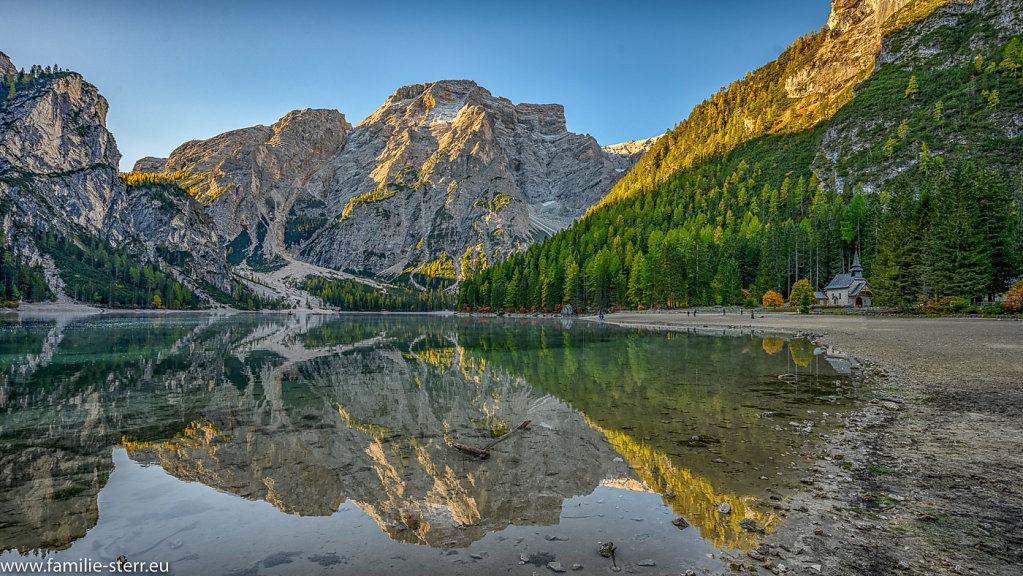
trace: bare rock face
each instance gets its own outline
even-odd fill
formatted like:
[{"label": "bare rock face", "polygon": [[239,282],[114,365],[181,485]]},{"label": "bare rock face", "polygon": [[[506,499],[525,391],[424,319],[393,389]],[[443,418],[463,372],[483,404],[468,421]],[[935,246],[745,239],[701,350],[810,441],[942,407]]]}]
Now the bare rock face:
[{"label": "bare rock face", "polygon": [[150,173],[157,173],[163,170],[163,168],[168,159],[166,158],[149,157],[142,158],[136,162],[133,168],[133,171]]},{"label": "bare rock face", "polygon": [[661,136],[657,136],[641,140],[633,140],[601,147],[608,153],[615,157],[625,160],[630,166],[637,161],[639,157],[646,153]]},{"label": "bare rock face", "polygon": [[9,74],[17,73],[17,70],[7,55],[0,50],[0,74]]},{"label": "bare rock face", "polygon": [[[178,265],[179,278],[196,289],[195,281],[205,281],[225,291],[230,287],[230,274],[222,246],[223,238],[218,234],[216,224],[197,201],[185,195],[174,197],[155,194],[143,188],[115,198],[105,225],[108,235],[117,242],[145,239],[144,244],[151,250],[159,245],[174,252],[189,254],[186,261]],[[153,260],[157,255],[151,251],[147,255]]]},{"label": "bare rock face", "polygon": [[971,61],[979,54],[985,54],[1023,32],[1023,0],[975,0],[971,2],[952,2],[942,7],[935,15],[914,25],[913,34],[909,35],[906,41],[896,42],[891,38],[884,39],[875,67],[890,63],[897,63],[902,66],[921,65],[934,55],[946,51],[930,33],[942,26],[957,27],[963,25],[967,19],[979,17],[989,23],[971,36],[971,51],[953,55],[939,65],[943,67],[959,66]]},{"label": "bare rock face", "polygon": [[[216,229],[198,205],[186,198],[152,197],[138,190],[130,193],[118,175],[117,167],[121,157],[112,134],[106,128],[107,100],[77,73],[43,74],[28,84],[19,83],[15,96],[0,101],[0,197],[12,209],[4,223],[3,243],[22,246],[25,254],[36,254],[29,232],[37,228],[75,236],[83,232],[109,240],[114,246],[127,248],[140,259],[156,260],[155,246],[163,246],[176,251],[189,250],[200,256],[191,276],[227,287],[227,266]],[[50,288],[59,294],[58,280],[54,279]]]},{"label": "bare rock face", "polygon": [[244,231],[257,240],[265,257],[297,258],[320,266],[394,276],[432,261],[445,260],[461,273],[462,262],[475,266],[526,246],[569,225],[602,197],[635,160],[642,147],[620,153],[603,150],[592,137],[567,132],[562,105],[514,104],[462,79],[401,87],[377,110],[353,129],[336,110],[308,110],[290,113],[271,128],[260,126],[229,132],[205,141],[191,141],[176,149],[164,163],[152,158],[141,159],[135,169],[167,173],[179,170],[207,174],[197,198],[206,205],[223,236],[230,239]]},{"label": "bare rock face", "polygon": [[354,129],[350,142],[335,163],[329,196],[319,198],[325,206],[314,209],[316,198],[300,198],[291,218],[325,219],[326,225],[299,249],[302,257],[321,265],[395,275],[439,258],[450,259],[459,270],[463,262],[491,260],[528,246],[537,237],[563,229],[605,194],[620,176],[620,167],[591,137],[567,132],[562,105],[513,104],[506,99],[495,97],[471,81],[444,81],[400,88],[382,106]]},{"label": "bare rock face", "polygon": [[884,25],[895,14],[907,5],[919,0],[833,0],[828,25],[827,39],[812,61],[804,68],[786,80],[785,87],[790,97],[800,99],[796,107],[804,113],[816,111],[823,108],[818,114],[822,117],[828,113],[830,102],[845,90],[864,80],[874,68],[874,61],[880,49]]},{"label": "bare rock face", "polygon": [[148,157],[140,160],[134,168],[139,171],[171,173],[179,171],[206,175],[195,197],[205,206],[222,236],[229,240],[247,229],[254,238],[259,225],[268,226],[273,232],[263,246],[266,255],[271,256],[282,246],[284,215],[291,207],[299,190],[311,188],[311,194],[322,195],[323,181],[330,172],[324,170],[340,152],[352,127],[337,110],[308,109],[289,113],[271,127],[258,126],[227,132],[205,141],[190,141],[175,149],[167,160]]},{"label": "bare rock face", "polygon": [[106,100],[78,74],[68,73],[52,78],[43,85],[29,89],[21,89],[15,97],[0,104],[0,125],[6,127],[0,135],[0,174],[9,177],[0,183],[0,197],[10,198],[28,220],[44,222],[69,221],[93,232],[100,232],[119,181],[116,168],[120,158],[113,136],[106,130],[105,121],[108,105]]}]

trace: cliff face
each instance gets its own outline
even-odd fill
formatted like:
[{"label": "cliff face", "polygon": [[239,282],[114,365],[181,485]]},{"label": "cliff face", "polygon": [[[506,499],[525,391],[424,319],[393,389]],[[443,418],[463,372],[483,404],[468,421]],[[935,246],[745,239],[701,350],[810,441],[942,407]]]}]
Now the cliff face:
[{"label": "cliff face", "polygon": [[[258,223],[268,224],[274,232],[266,247],[269,256],[282,244],[284,216],[290,209],[298,193],[308,189],[310,194],[323,195],[323,181],[330,173],[324,170],[345,145],[351,126],[337,110],[306,110],[290,112],[271,127],[259,126],[229,132],[204,141],[191,141],[175,149],[160,169],[165,172],[182,171],[207,174],[196,197],[206,208],[224,237],[230,239],[247,229],[255,233]],[[146,161],[139,161],[136,170],[147,169]]]},{"label": "cliff face", "polygon": [[30,88],[20,86],[14,98],[0,102],[0,182],[0,196],[11,201],[19,210],[21,218],[28,222],[55,223],[69,222],[96,233],[100,232],[119,183],[116,169],[120,156],[113,137],[106,128],[107,101],[77,73],[64,73]]},{"label": "cliff face", "polygon": [[9,74],[17,73],[17,70],[9,58],[4,52],[0,52],[0,74]]},{"label": "cliff face", "polygon": [[821,48],[809,64],[784,81],[789,97],[799,99],[794,108],[801,114],[817,114],[822,120],[850,97],[847,91],[867,77],[873,69],[875,59],[879,51],[886,21],[909,4],[922,4],[925,0],[833,0],[828,22],[827,36]]},{"label": "cliff face", "polygon": [[[105,127],[108,104],[95,87],[75,73],[62,72],[54,74],[42,74],[28,82],[19,81],[15,88],[15,95],[0,101],[0,196],[5,207],[3,223],[3,244],[18,246],[25,256],[35,261],[46,260],[33,245],[31,234],[37,229],[73,236],[83,233],[106,239],[116,247],[127,249],[140,259],[155,260],[155,247],[163,246],[173,250],[193,250],[202,255],[190,276],[226,286],[227,268],[216,231],[195,202],[183,197],[158,199],[142,191],[129,192],[117,171],[120,155],[113,136]],[[51,289],[60,294],[61,283],[53,274]]]},{"label": "cliff face", "polygon": [[322,265],[395,275],[440,257],[450,257],[458,267],[463,258],[495,258],[529,245],[536,235],[561,230],[599,199],[619,177],[616,164],[591,137],[567,132],[561,105],[513,104],[468,81],[448,81],[403,87],[353,130],[351,141],[335,163],[330,196],[321,198],[326,207],[317,209],[313,198],[301,198],[291,216],[326,220],[325,226],[300,249],[300,255]]},{"label": "cliff face", "polygon": [[209,140],[185,143],[166,159],[146,158],[137,162],[136,170],[170,173],[178,170],[207,173],[200,196],[224,236],[232,238],[244,230],[262,242],[257,248],[267,257],[295,258],[326,267],[393,276],[435,260],[450,260],[458,271],[463,258],[477,261],[499,257],[569,225],[604,194],[645,149],[642,145],[609,154],[592,137],[567,132],[562,105],[513,104],[468,81],[444,81],[399,88],[382,106],[353,129],[336,110],[294,111],[270,128],[259,126],[226,133]]}]

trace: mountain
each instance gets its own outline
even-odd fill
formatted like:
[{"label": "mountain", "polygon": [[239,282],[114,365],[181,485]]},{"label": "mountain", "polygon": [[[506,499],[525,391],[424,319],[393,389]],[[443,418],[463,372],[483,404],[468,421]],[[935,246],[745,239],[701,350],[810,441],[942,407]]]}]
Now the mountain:
[{"label": "mountain", "polygon": [[423,276],[450,279],[528,245],[569,225],[603,196],[644,150],[643,145],[606,151],[590,136],[567,132],[562,105],[514,104],[465,79],[400,87],[381,107],[353,128],[334,110],[305,110],[290,113],[272,127],[256,126],[181,145],[168,159],[144,158],[135,165],[137,171],[169,174],[180,171],[204,175],[194,193],[214,219],[219,231],[260,268],[263,262],[279,265],[295,259],[319,266],[391,278],[418,271]]},{"label": "mountain", "polygon": [[1023,86],[1020,81],[1023,58],[1023,4],[1019,0],[959,2],[924,1],[882,2],[861,0],[834,2],[828,28],[796,40],[779,58],[718,92],[660,139],[595,209],[571,228],[461,283],[459,304],[463,308],[559,309],[559,305],[648,307],[723,304],[755,306],[769,289],[785,293],[801,277],[820,289],[834,274],[845,272],[858,251],[879,303],[903,307],[920,304],[932,311],[959,309],[1002,291],[1021,272],[1023,183],[1018,176],[1023,160]]},{"label": "mountain", "polygon": [[651,152],[604,199],[605,204],[657,186],[679,170],[686,169],[705,159],[727,152],[740,144],[765,135],[805,130],[829,118],[852,98],[854,86],[870,75],[885,30],[901,27],[928,14],[943,2],[932,0],[834,0],[827,25],[817,32],[800,37],[775,60],[723,88],[695,108],[690,115],[651,147]]},{"label": "mountain", "polygon": [[[109,306],[140,306],[195,307],[211,305],[217,301],[232,301],[225,292],[249,292],[231,275],[216,227],[200,205],[176,184],[152,181],[146,183],[124,180],[117,172],[120,156],[113,136],[106,128],[107,101],[77,73],[33,66],[27,74],[6,73],[2,81],[6,98],[0,101],[0,202],[4,235],[0,248],[6,265],[0,271],[3,300],[55,298],[59,301],[77,300]],[[12,67],[4,55],[4,69]]]},{"label": "mountain", "polygon": [[648,144],[634,143],[605,150],[591,136],[568,133],[561,105],[512,104],[469,81],[446,81],[400,88],[375,112],[354,128],[338,110],[294,110],[269,127],[255,126],[180,145],[167,159],[143,158],[129,175],[116,173],[120,155],[105,122],[108,105],[96,88],[76,73],[37,66],[20,75],[4,54],[1,89],[8,95],[0,104],[0,208],[4,215],[2,300],[76,300],[108,306],[199,307],[213,305],[252,308],[282,303],[319,305],[319,299],[295,287],[307,276],[349,279],[354,271],[372,289],[393,291],[387,302],[411,299],[366,277],[401,278],[411,289],[447,286],[468,266],[471,271],[567,226],[600,198],[634,164]]}]

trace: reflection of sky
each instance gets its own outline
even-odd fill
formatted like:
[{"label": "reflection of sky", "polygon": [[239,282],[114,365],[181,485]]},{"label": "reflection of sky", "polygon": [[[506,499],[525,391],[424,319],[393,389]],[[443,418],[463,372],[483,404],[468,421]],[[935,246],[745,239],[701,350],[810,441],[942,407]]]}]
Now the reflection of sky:
[{"label": "reflection of sky", "polygon": [[[85,558],[106,563],[122,554],[132,561],[169,562],[174,574],[229,574],[255,568],[262,574],[350,574],[371,575],[421,574],[484,573],[492,570],[529,575],[539,567],[529,564],[518,566],[520,556],[550,554],[567,568],[575,563],[602,569],[610,562],[597,555],[597,541],[613,540],[619,548],[617,560],[625,569],[649,558],[659,566],[675,566],[682,562],[694,568],[720,566],[706,554],[719,555],[693,528],[681,531],[670,524],[674,516],[658,495],[600,486],[592,494],[564,501],[560,525],[548,527],[514,526],[487,536],[465,549],[445,550],[393,542],[372,519],[348,501],[333,516],[301,517],[282,513],[265,501],[252,501],[218,492],[199,483],[180,482],[157,466],[142,466],[130,460],[123,449],[113,450],[115,467],[105,488],[99,494],[99,523],[68,549],[52,554],[55,560],[72,561]],[[0,554],[0,561],[16,560],[17,554]]]}]

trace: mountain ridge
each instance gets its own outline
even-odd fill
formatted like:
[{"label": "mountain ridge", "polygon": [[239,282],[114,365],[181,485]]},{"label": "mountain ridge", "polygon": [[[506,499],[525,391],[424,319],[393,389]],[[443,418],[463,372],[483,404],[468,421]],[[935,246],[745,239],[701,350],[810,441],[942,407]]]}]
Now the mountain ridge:
[{"label": "mountain ridge", "polygon": [[[393,278],[440,264],[453,281],[464,269],[529,245],[537,235],[550,235],[580,217],[638,158],[642,145],[624,154],[605,150],[591,137],[567,132],[563,105],[518,103],[494,95],[471,80],[446,80],[398,87],[378,109],[354,126],[343,126],[333,148],[326,146],[318,164],[310,165],[300,183],[282,187],[273,199],[276,212],[261,209],[267,198],[256,198],[254,207],[240,204],[265,184],[258,173],[251,169],[248,149],[262,146],[272,132],[258,126],[228,132],[207,140],[186,142],[164,160],[148,157],[136,162],[135,170],[167,174],[180,170],[208,174],[197,197],[204,201],[228,239],[245,230],[249,238],[258,238],[261,225],[274,232],[248,249],[271,261],[303,260],[321,266]],[[224,198],[236,198],[230,210],[223,208]]]}]

